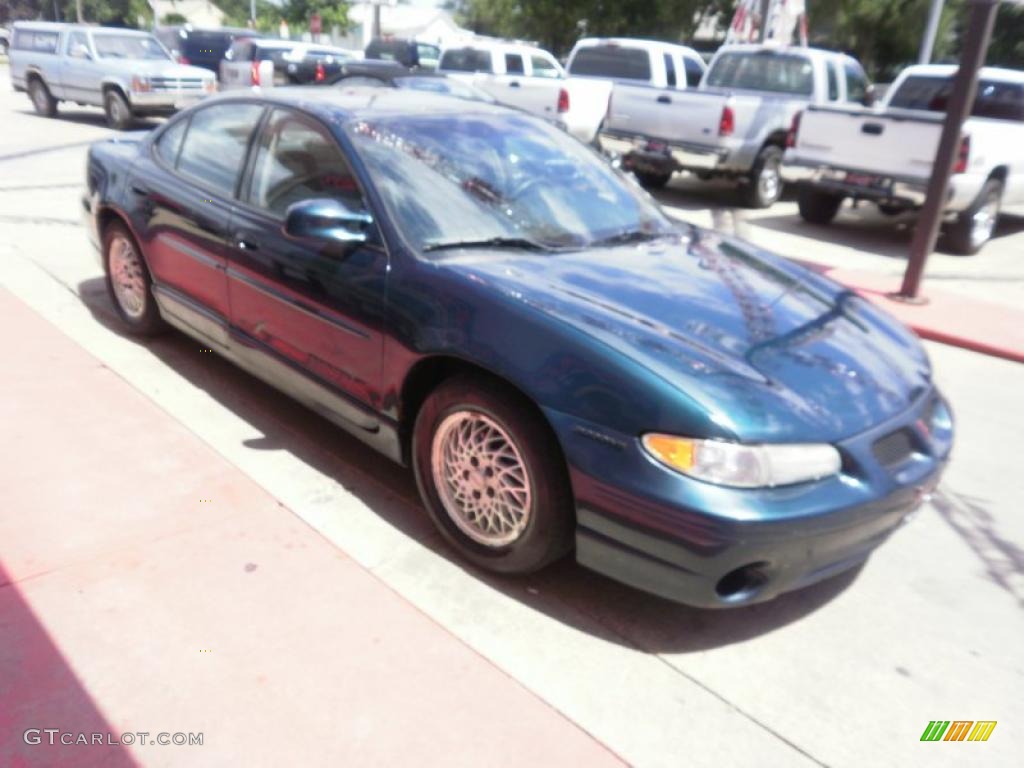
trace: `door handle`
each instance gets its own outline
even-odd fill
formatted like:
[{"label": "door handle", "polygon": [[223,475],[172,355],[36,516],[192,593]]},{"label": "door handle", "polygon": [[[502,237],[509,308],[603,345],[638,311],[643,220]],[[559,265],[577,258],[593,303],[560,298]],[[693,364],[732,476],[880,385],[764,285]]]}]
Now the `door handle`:
[{"label": "door handle", "polygon": [[259,250],[258,244],[239,235],[236,238],[235,244],[238,249],[248,252],[254,252]]},{"label": "door handle", "polygon": [[657,99],[657,103],[668,104],[672,102],[671,98],[667,95],[660,95]]},{"label": "door handle", "polygon": [[132,192],[143,197],[147,197],[151,194],[150,190],[146,187],[140,184],[133,182],[130,187]]},{"label": "door handle", "polygon": [[509,83],[509,87],[514,88],[519,88],[521,84],[517,81],[512,81]]}]

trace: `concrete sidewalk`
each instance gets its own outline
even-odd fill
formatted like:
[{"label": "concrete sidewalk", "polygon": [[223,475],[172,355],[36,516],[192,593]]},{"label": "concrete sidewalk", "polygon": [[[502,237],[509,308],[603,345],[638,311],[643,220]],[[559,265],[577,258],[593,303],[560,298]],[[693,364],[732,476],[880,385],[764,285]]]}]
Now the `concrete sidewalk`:
[{"label": "concrete sidewalk", "polygon": [[[7,346],[0,417],[6,428],[0,455],[7,481],[0,488],[5,514],[0,519],[0,765],[444,765],[622,764],[611,752],[336,549],[219,454],[8,293],[0,288],[0,328]],[[104,744],[56,746],[26,744],[21,734],[29,728],[103,734]],[[203,746],[149,744],[161,733],[203,733]],[[149,732],[139,745],[106,744],[123,733]]]}]

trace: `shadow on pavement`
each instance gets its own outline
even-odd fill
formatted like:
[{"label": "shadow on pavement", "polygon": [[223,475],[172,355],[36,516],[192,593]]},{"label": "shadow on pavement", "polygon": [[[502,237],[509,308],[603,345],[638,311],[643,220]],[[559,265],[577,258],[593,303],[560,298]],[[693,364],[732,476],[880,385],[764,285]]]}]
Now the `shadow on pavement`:
[{"label": "shadow on pavement", "polygon": [[[38,115],[32,108],[19,110],[20,114],[38,117],[42,120],[55,119],[85,125],[91,125],[97,127],[107,128],[106,117],[102,110],[98,107],[93,110],[75,109],[63,104],[59,108],[55,118],[48,118]],[[154,128],[161,124],[161,120],[154,118],[138,118],[134,121],[133,128],[137,130],[146,130]]]},{"label": "shadow on pavement", "polygon": [[[135,766],[135,762],[122,745],[104,743],[109,739],[117,742],[121,734],[108,723],[87,691],[77,677],[4,568],[0,565],[0,706],[0,765],[18,768],[32,766]],[[101,744],[60,744],[62,733],[66,742],[80,734],[102,734]],[[60,734],[54,734],[55,744],[49,745],[50,736],[42,729],[59,729]],[[33,741],[38,736],[40,743],[25,743],[27,729],[39,729],[39,733],[28,734],[27,738]]]},{"label": "shadow on pavement", "polygon": [[1024,551],[1014,543],[1002,538],[995,529],[995,518],[984,508],[983,500],[941,489],[933,497],[933,504],[940,515],[970,548],[982,563],[990,580],[1015,598],[1020,605],[1024,608]]},{"label": "shadow on pavement", "polygon": [[465,562],[441,540],[421,505],[411,470],[394,464],[315,413],[218,356],[201,353],[199,343],[175,331],[146,341],[122,333],[101,278],[95,278],[79,283],[78,293],[96,320],[112,332],[137,343],[263,434],[244,443],[253,450],[284,450],[335,481],[357,497],[385,521],[491,587],[556,620],[607,641],[653,653],[694,651],[736,643],[780,628],[818,609],[842,592],[857,578],[858,568],[821,583],[781,597],[767,604],[717,611],[687,607],[638,591],[580,567],[570,556],[537,574],[520,578],[500,577],[481,571]]}]

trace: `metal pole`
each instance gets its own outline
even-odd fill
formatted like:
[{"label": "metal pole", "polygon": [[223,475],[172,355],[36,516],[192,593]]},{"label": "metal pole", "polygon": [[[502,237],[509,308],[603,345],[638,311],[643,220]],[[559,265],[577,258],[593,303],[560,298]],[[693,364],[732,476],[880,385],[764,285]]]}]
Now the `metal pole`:
[{"label": "metal pole", "polygon": [[251,28],[256,29],[256,0],[250,0],[250,24]]},{"label": "metal pole", "polygon": [[766,39],[768,15],[770,11],[771,0],[760,0],[760,27],[758,37],[759,42],[763,43]]},{"label": "metal pole", "polygon": [[77,22],[81,24],[84,20],[83,17],[82,4],[82,0],[76,0],[76,12]]},{"label": "metal pole", "polygon": [[944,0],[931,0],[930,7],[925,30],[921,40],[919,51],[918,64],[927,64],[931,62],[934,47],[934,43],[936,38],[944,4]]},{"label": "metal pole", "polygon": [[900,291],[896,296],[905,300],[917,300],[926,260],[934,248],[946,200],[946,193],[961,139],[962,126],[972,107],[976,93],[978,72],[984,61],[991,36],[999,0],[970,0],[971,7],[967,31],[957,71],[954,78],[940,140],[927,189],[927,196],[914,232],[908,264]]},{"label": "metal pole", "polygon": [[379,2],[375,2],[373,5],[373,20],[372,24],[371,37],[374,39],[381,37],[381,6]]}]

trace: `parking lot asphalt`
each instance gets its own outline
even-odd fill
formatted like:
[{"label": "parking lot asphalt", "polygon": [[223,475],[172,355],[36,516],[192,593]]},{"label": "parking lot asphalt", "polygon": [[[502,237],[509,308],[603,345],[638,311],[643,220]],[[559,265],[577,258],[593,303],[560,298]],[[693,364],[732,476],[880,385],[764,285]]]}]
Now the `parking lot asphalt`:
[{"label": "parking lot asphalt", "polygon": [[[39,335],[40,361],[53,360],[53,376],[62,377],[70,343],[157,409],[225,474],[216,492],[223,524],[238,523],[256,495],[269,502],[244,523],[245,543],[220,530],[232,562],[282,562],[278,532],[298,527],[316,533],[317,558],[345,561],[364,575],[337,572],[336,579],[369,577],[433,621],[432,627],[479,656],[532,695],[530,707],[561,715],[582,749],[604,748],[632,765],[755,766],[1017,765],[1023,752],[1024,616],[1024,489],[1016,445],[1024,420],[1024,365],[938,344],[928,344],[938,380],[955,408],[959,432],[954,457],[936,499],[855,572],[763,605],[722,612],[693,610],[633,591],[565,561],[529,579],[500,579],[477,572],[453,556],[428,525],[409,473],[372,454],[318,417],[176,334],[143,344],[116,332],[97,264],[78,221],[82,169],[88,142],[110,135],[98,110],[73,109],[60,121],[37,118],[24,95],[12,93],[0,67],[0,283],[11,296],[66,337],[51,343]],[[165,636],[198,639],[240,600],[263,621],[276,618],[297,657],[295,669],[243,632],[220,634],[214,653],[233,656],[238,673],[222,680],[237,705],[232,717],[211,719],[207,739],[245,734],[258,764],[278,764],[298,735],[311,742],[337,740],[338,723],[321,709],[325,700],[353,728],[351,704],[324,690],[348,663],[361,673],[388,665],[388,655],[365,644],[366,628],[324,618],[309,632],[293,625],[333,571],[295,567],[266,599],[246,592],[245,574],[207,569],[203,599],[210,613],[171,604],[160,609],[167,630],[149,626],[144,610],[104,612],[104,605],[160,605],[171,578],[191,572],[188,550],[176,570],[155,558],[147,579],[124,572],[98,604],[69,599],[78,568],[101,574],[116,565],[110,552],[91,548],[87,535],[60,542],[42,533],[0,538],[0,562],[9,574],[0,595],[0,713],[11,709],[12,660],[4,651],[17,629],[48,645],[49,660],[34,675],[56,674],[36,710],[47,727],[70,727],[67,700],[89,702],[90,724],[197,731],[178,688],[201,695],[208,679],[172,657]],[[731,208],[728,188],[680,179],[659,196],[675,213],[696,223],[734,228],[757,243],[789,256],[898,278],[910,225],[856,209],[825,232],[801,224],[790,201],[757,213]],[[935,254],[925,284],[1011,308],[1024,306],[1024,227],[1011,219],[981,255],[971,259]],[[96,452],[91,472],[130,473],[159,465],[160,456],[127,451],[98,429],[71,442]],[[177,513],[140,494],[141,510],[122,504],[82,531],[169,526]],[[479,733],[437,705],[419,713],[438,729],[464,730],[465,742],[415,755],[421,765],[464,761]],[[987,743],[921,743],[921,733],[934,720],[998,720]],[[45,483],[70,484],[53,461],[53,477],[5,472],[3,524],[31,511],[23,501]],[[450,660],[436,659],[430,686],[452,685],[452,707],[477,700],[492,713],[491,686],[455,686],[465,670]],[[10,411],[43,409],[54,388],[19,389],[5,375],[0,396]],[[39,417],[53,435],[46,442],[4,438],[5,457],[24,449],[61,451],[60,421]],[[142,764],[193,765],[197,755],[166,748],[129,755]],[[76,516],[75,499],[46,488],[50,525]],[[260,666],[272,663],[287,690],[276,706],[259,687]],[[175,669],[172,685],[139,686],[130,697],[123,693],[147,669]],[[18,351],[19,322],[0,326],[6,349]],[[40,574],[23,565],[33,551],[53,564]],[[100,764],[99,755],[76,753],[73,765]],[[498,741],[497,759],[515,754],[515,742]],[[407,659],[395,664],[399,677],[415,674]],[[130,638],[130,653],[117,657],[118,637]],[[338,657],[335,648],[356,648],[356,659]],[[405,680],[377,679],[399,691]],[[274,600],[288,590],[288,611]],[[0,745],[22,736],[3,732]],[[245,705],[261,704],[250,718]]]}]

